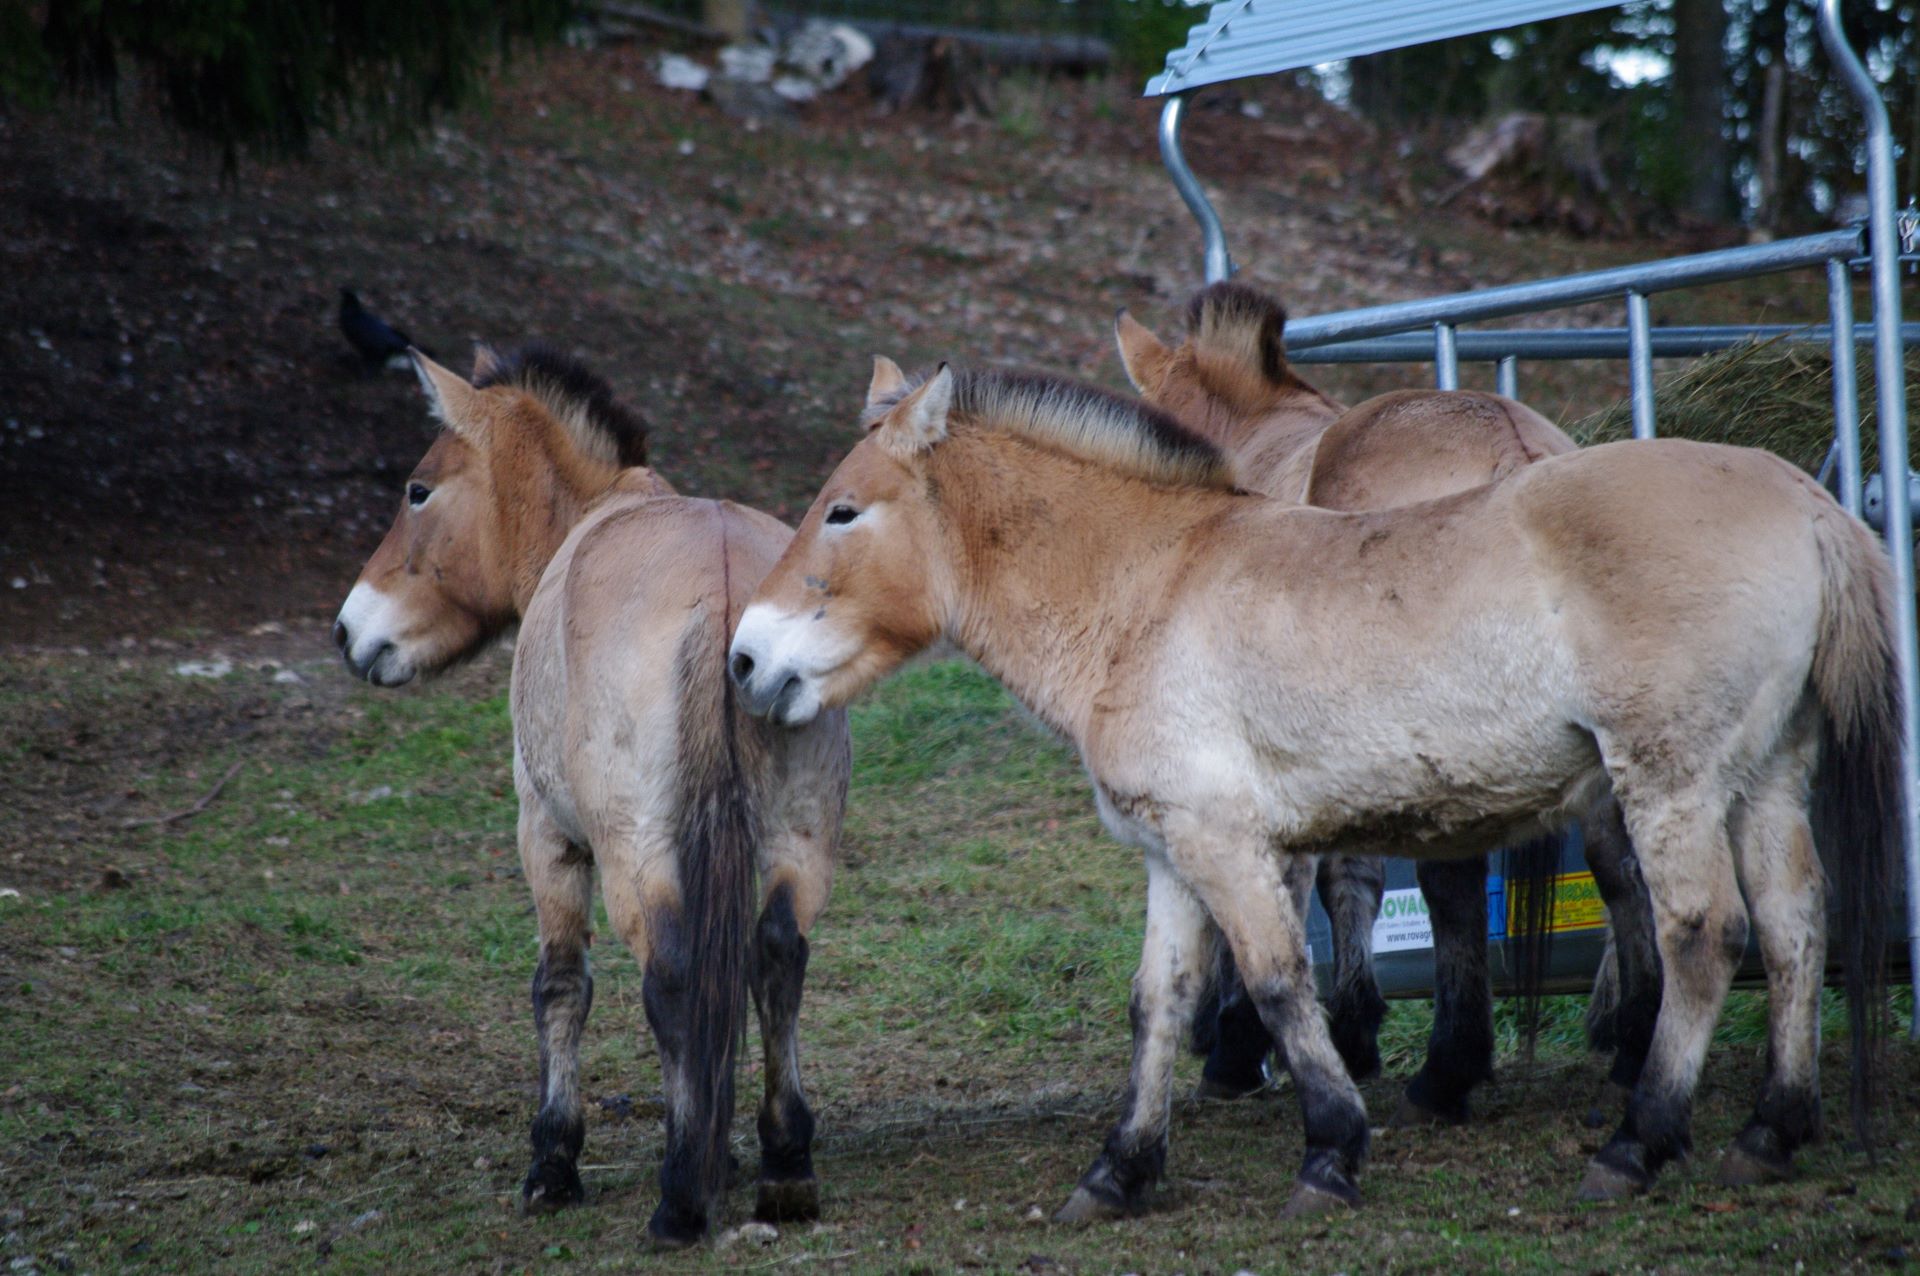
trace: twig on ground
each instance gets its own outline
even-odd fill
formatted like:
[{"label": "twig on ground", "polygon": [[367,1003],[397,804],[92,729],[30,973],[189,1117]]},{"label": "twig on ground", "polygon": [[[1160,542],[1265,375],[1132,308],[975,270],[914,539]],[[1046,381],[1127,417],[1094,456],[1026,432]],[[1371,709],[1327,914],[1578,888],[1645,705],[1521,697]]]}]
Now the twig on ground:
[{"label": "twig on ground", "polygon": [[190,806],[174,812],[152,817],[129,818],[122,821],[122,828],[129,828],[150,825],[161,825],[188,819],[201,813],[216,800],[229,781],[237,774],[244,764],[243,760],[235,762],[200,800]]}]

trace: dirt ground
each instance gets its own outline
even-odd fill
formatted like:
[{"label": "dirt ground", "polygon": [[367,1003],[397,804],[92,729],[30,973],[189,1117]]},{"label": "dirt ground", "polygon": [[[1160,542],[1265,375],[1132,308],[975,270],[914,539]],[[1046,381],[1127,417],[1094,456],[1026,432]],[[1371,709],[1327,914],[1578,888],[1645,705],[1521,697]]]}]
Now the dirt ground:
[{"label": "dirt ground", "polygon": [[[866,709],[846,868],[813,964],[806,1022],[830,1193],[823,1225],[667,1261],[640,1249],[659,1135],[632,962],[605,952],[590,1085],[592,1209],[531,1225],[511,1215],[532,1081],[524,999],[533,923],[515,869],[501,653],[423,689],[383,696],[340,674],[325,629],[431,434],[406,374],[362,372],[333,327],[341,285],[453,363],[476,341],[543,339],[582,355],[650,421],[658,467],[687,491],[732,496],[794,519],[848,443],[870,353],[1022,361],[1118,384],[1108,324],[1120,304],[1169,333],[1197,276],[1197,240],[1154,155],[1153,110],[1119,85],[1008,84],[1000,120],[878,119],[857,99],[754,131],[653,84],[644,49],[571,50],[519,64],[488,106],[442,123],[419,148],[376,157],[323,145],[308,163],[246,166],[235,185],[127,100],[122,118],[0,116],[0,125],[0,699],[0,1259],[16,1270],[517,1270],[817,1267],[854,1271],[1619,1270],[1900,1265],[1920,1237],[1911,1134],[1920,1106],[1920,1058],[1895,1046],[1882,1160],[1872,1166],[1843,1140],[1839,1046],[1829,1043],[1830,1140],[1808,1153],[1802,1182],[1736,1199],[1713,1189],[1702,1162],[1681,1168],[1643,1210],[1571,1210],[1564,1191],[1600,1137],[1576,1125],[1597,1070],[1568,1042],[1494,1088],[1469,1132],[1383,1136],[1361,1215],[1286,1231],[1272,1227],[1298,1147],[1292,1100],[1244,1108],[1182,1107],[1164,1208],[1143,1222],[1064,1236],[1039,1225],[1090,1156],[1125,1073],[1125,985],[1139,941],[1139,868],[1099,835],[1073,763],[973,675],[924,671]],[[1423,207],[1434,184],[1415,139],[1383,138],[1299,90],[1268,85],[1195,111],[1191,159],[1217,190],[1238,260],[1300,314],[1638,259],[1705,244],[1568,239]],[[1740,1119],[1764,1047],[1750,1003],[1722,1035],[1701,1098],[1701,1148],[1718,1148]],[[1819,295],[1772,280],[1656,304],[1659,319],[1817,313]],[[1563,420],[1619,395],[1617,368],[1528,369],[1529,397]],[[1418,379],[1417,368],[1315,376],[1349,397]],[[1404,1080],[1425,1020],[1397,1008],[1391,1064]],[[1373,1110],[1390,1109],[1398,1079],[1368,1087]]]}]

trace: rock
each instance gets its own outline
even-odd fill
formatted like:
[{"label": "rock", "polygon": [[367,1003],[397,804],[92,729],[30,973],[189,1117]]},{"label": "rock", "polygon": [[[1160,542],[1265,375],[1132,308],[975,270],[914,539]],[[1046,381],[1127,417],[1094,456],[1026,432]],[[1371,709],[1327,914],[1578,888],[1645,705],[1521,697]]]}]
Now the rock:
[{"label": "rock", "polygon": [[285,685],[298,685],[306,683],[306,679],[296,671],[288,668],[282,668],[273,674],[272,682]]},{"label": "rock", "polygon": [[656,79],[663,86],[672,89],[695,92],[702,92],[707,86],[711,76],[709,69],[681,54],[667,53],[662,55],[655,69]]},{"label": "rock", "polygon": [[178,676],[216,679],[225,677],[231,673],[233,666],[231,660],[223,656],[217,655],[210,659],[201,661],[185,661],[175,666],[173,672]]},{"label": "rock", "polygon": [[784,119],[791,115],[791,104],[767,84],[751,82],[725,76],[716,76],[707,84],[706,97],[724,113],[733,118],[746,121]]}]

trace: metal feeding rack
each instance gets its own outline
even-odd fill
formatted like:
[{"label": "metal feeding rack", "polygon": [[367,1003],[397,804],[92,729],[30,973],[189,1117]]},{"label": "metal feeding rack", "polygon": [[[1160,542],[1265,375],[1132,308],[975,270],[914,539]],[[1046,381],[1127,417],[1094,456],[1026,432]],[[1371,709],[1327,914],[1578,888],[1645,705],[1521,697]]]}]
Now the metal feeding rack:
[{"label": "metal feeding rack", "polygon": [[[1917,481],[1909,466],[1903,350],[1920,342],[1920,324],[1902,324],[1899,271],[1920,240],[1920,212],[1897,210],[1893,143],[1888,113],[1875,83],[1843,32],[1838,0],[1818,0],[1818,27],[1827,53],[1864,117],[1868,215],[1864,225],[1779,241],[1291,320],[1284,331],[1290,360],[1299,363],[1431,362],[1439,388],[1457,388],[1461,360],[1494,363],[1499,392],[1517,396],[1521,360],[1626,359],[1635,438],[1653,438],[1657,430],[1653,359],[1703,355],[1751,341],[1774,339],[1825,343],[1831,351],[1836,429],[1824,474],[1847,509],[1883,530],[1897,586],[1897,663],[1904,712],[1903,837],[1907,883],[1920,883],[1920,678],[1917,666],[1912,504]],[[1213,5],[1144,91],[1165,100],[1158,129],[1162,160],[1202,233],[1206,282],[1225,280],[1235,271],[1222,224],[1181,150],[1181,127],[1191,92],[1205,86],[1604,8],[1620,0],[1395,0],[1358,6],[1347,0],[1223,0]],[[1654,328],[1648,298],[1655,293],[1802,269],[1825,271],[1829,323],[1792,329],[1778,325]],[[1431,990],[1431,973],[1410,866],[1397,862],[1389,877],[1389,909],[1376,929],[1379,979],[1388,994],[1417,995]],[[1576,829],[1563,849],[1564,941],[1557,940],[1550,979],[1569,989],[1591,973],[1601,950],[1598,911],[1585,908],[1581,845]],[[1624,328],[1460,330],[1464,325],[1615,299],[1624,306]],[[1879,453],[1884,472],[1909,476],[1905,484],[1862,475],[1855,347],[1871,343],[1874,362]],[[1920,890],[1904,892],[1907,969],[1920,969]],[[1490,934],[1505,968],[1507,916],[1498,875],[1490,879]],[[1863,267],[1871,280],[1871,323],[1855,325],[1852,274]],[[1319,955],[1329,952],[1327,921],[1317,908],[1310,929]],[[1909,1031],[1920,1040],[1920,997]],[[1743,976],[1760,969],[1751,950]]]}]

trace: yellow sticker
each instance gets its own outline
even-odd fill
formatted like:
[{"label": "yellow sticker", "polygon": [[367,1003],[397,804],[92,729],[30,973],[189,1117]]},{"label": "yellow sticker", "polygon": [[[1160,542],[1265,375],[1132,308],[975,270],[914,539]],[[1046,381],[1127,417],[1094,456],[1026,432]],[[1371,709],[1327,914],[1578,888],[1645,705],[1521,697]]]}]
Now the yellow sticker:
[{"label": "yellow sticker", "polygon": [[[1549,931],[1556,932],[1602,928],[1607,921],[1604,903],[1591,873],[1575,873],[1556,876],[1553,880],[1553,909]],[[1508,933],[1514,933],[1526,902],[1526,884],[1509,881],[1508,886]]]}]

